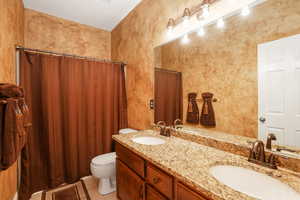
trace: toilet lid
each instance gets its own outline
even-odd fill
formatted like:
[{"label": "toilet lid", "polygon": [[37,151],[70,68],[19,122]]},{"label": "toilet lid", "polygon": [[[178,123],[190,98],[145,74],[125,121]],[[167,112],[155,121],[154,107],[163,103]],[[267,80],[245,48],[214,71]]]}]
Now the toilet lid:
[{"label": "toilet lid", "polygon": [[116,153],[114,152],[110,153],[108,153],[106,154],[100,155],[92,159],[92,164],[95,165],[104,165],[109,164],[115,162],[116,158]]}]

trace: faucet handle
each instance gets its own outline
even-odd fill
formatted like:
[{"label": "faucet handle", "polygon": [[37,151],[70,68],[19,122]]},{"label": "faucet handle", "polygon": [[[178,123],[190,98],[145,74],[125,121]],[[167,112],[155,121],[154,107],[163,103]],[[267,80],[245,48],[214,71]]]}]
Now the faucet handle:
[{"label": "faucet handle", "polygon": [[270,133],[268,134],[268,138],[270,138],[272,140],[277,140],[276,136],[274,135],[276,134]]},{"label": "faucet handle", "polygon": [[178,125],[183,125],[182,120],[178,118],[179,119],[174,120],[173,125],[173,126],[175,129],[179,129],[183,127]]},{"label": "faucet handle", "polygon": [[157,124],[153,123],[151,125],[152,128],[157,128],[159,126]]},{"label": "faucet handle", "polygon": [[277,139],[275,135],[276,134],[270,133],[269,133],[267,137],[267,141],[266,146],[267,149],[272,150],[272,141],[275,140],[276,142]]},{"label": "faucet handle", "polygon": [[153,129],[155,131],[159,131],[160,127],[160,126],[154,123],[151,125],[151,129]]},{"label": "faucet handle", "polygon": [[166,126],[166,122],[163,121],[159,121],[155,124],[160,127],[162,126]]},{"label": "faucet handle", "polygon": [[267,164],[268,162],[272,168],[277,169],[277,157],[273,154],[271,153],[268,158]]}]

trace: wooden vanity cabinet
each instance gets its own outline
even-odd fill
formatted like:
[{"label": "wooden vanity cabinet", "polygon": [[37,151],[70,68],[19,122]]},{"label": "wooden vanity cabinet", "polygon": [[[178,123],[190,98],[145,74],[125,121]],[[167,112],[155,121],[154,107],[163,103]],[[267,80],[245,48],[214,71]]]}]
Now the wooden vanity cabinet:
[{"label": "wooden vanity cabinet", "polygon": [[147,183],[146,190],[146,200],[168,200],[167,198],[162,195],[151,186],[148,184]]},{"label": "wooden vanity cabinet", "polygon": [[116,168],[117,192],[117,196],[119,200],[212,200],[203,196],[189,188],[182,183],[178,181],[172,176],[167,173],[146,160],[135,154],[135,153],[118,143],[116,143],[116,151],[117,155]]},{"label": "wooden vanity cabinet", "polygon": [[145,177],[145,160],[140,157],[125,147],[117,143],[116,146],[116,153],[118,158],[122,161],[130,168],[136,173],[143,178]]},{"label": "wooden vanity cabinet", "polygon": [[170,199],[173,199],[173,177],[167,174],[161,170],[150,164],[148,164],[147,167],[147,174],[146,179],[147,183],[153,186],[154,187],[161,193]]},{"label": "wooden vanity cabinet", "polygon": [[123,200],[144,200],[145,192],[145,183],[143,179],[141,178],[121,161],[117,158],[116,164],[116,168],[117,174],[116,172],[117,188],[117,195],[118,199]]},{"label": "wooden vanity cabinet", "polygon": [[181,183],[179,182],[177,182],[176,185],[176,200],[211,200],[207,198],[206,198],[195,192],[190,189]]}]

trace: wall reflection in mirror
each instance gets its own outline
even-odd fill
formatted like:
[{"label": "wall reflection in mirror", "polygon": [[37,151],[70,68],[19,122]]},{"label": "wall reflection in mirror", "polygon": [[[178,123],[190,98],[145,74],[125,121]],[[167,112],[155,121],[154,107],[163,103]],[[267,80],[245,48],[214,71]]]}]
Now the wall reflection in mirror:
[{"label": "wall reflection in mirror", "polygon": [[171,124],[176,118],[181,118],[185,125],[217,131],[235,135],[262,139],[265,143],[269,134],[273,134],[270,139],[277,148],[288,151],[300,148],[300,25],[299,0],[273,0],[264,2],[251,10],[251,14],[246,17],[238,15],[225,19],[223,28],[218,28],[217,23],[205,27],[205,35],[200,36],[196,32],[188,34],[189,42],[182,43],[182,38],[173,41],[155,48],[155,122],[162,120]]}]

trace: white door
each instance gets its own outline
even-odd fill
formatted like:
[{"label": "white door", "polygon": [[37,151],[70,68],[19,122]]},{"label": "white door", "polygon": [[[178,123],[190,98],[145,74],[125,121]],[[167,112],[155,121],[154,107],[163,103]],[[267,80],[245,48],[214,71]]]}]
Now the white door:
[{"label": "white door", "polygon": [[259,138],[265,141],[268,134],[272,133],[276,135],[277,139],[276,144],[300,147],[300,49],[300,35],[294,36],[274,41],[258,45],[258,63],[259,95]]}]

